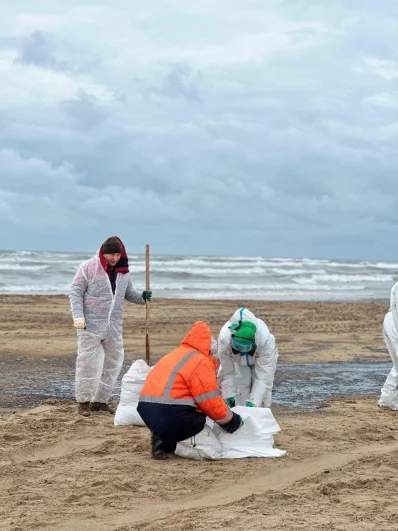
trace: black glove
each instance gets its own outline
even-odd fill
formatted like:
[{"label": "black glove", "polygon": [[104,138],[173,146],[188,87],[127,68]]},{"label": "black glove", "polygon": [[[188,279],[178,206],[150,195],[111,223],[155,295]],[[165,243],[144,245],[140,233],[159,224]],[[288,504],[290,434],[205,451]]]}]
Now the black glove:
[{"label": "black glove", "polygon": [[226,424],[222,425],[219,426],[229,433],[234,433],[243,423],[242,418],[237,414],[233,412],[233,417],[231,421]]}]

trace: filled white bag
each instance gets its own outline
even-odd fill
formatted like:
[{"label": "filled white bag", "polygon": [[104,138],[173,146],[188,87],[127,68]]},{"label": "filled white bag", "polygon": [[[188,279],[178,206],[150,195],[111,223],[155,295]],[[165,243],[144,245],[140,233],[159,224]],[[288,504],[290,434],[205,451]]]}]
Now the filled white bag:
[{"label": "filled white bag", "polygon": [[137,408],[140,394],[145,382],[147,376],[151,369],[144,360],[138,360],[133,362],[127,373],[122,377],[120,401],[115,414],[114,421],[114,426],[128,425],[145,426],[145,424],[138,413]]},{"label": "filled white bag", "polygon": [[207,459],[211,460],[222,459],[222,447],[217,437],[214,433],[211,427],[206,424],[203,430],[196,436],[177,444],[175,454],[188,459],[201,460]]},{"label": "filled white bag", "polygon": [[[241,406],[236,406],[232,410],[241,416],[244,421],[244,425],[231,435],[209,419],[203,431],[193,438],[178,443],[175,453],[180,456],[192,459],[228,459],[250,457],[279,457],[285,454],[285,451],[273,448],[274,441],[273,436],[281,430],[269,408],[252,408]],[[219,450],[221,446],[221,455]]]},{"label": "filled white bag", "polygon": [[285,454],[285,451],[273,448],[274,440],[273,436],[279,432],[280,428],[273,415],[270,408],[254,408],[241,406],[237,406],[232,410],[241,416],[245,424],[231,435],[216,424],[213,429],[223,448],[223,458],[264,457],[279,457]]}]

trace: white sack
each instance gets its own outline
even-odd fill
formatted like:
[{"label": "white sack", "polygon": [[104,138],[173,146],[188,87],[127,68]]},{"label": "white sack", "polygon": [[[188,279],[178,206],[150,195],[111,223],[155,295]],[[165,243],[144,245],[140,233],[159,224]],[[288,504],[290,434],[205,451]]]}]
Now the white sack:
[{"label": "white sack", "polygon": [[203,459],[216,460],[222,458],[222,447],[217,437],[210,426],[205,425],[204,429],[196,436],[180,443],[178,443],[175,453],[181,457],[197,460],[205,460]]},{"label": "white sack", "polygon": [[138,360],[133,362],[128,372],[124,375],[122,379],[120,401],[115,414],[114,421],[114,426],[127,425],[145,426],[145,424],[138,413],[137,408],[140,394],[145,382],[147,376],[151,369],[144,360]]},{"label": "white sack", "polygon": [[[285,451],[273,448],[274,441],[273,436],[281,430],[269,408],[252,408],[241,406],[237,406],[232,409],[244,419],[244,425],[231,435],[209,419],[204,430],[195,437],[178,443],[175,453],[180,456],[192,459],[228,459],[250,457],[279,457],[285,454]],[[219,444],[221,448],[221,455],[219,455]],[[214,437],[209,434],[210,431]]]}]

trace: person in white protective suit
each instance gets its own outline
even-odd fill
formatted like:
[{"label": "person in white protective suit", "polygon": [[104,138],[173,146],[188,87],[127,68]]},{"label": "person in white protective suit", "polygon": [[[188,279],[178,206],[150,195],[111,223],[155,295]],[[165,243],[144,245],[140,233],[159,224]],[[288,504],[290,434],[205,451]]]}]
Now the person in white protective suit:
[{"label": "person in white protective suit", "polygon": [[220,362],[220,367],[218,377],[223,397],[231,408],[236,405],[252,407],[270,407],[272,398],[272,389],[278,354],[274,336],[270,332],[266,324],[247,309],[243,307],[234,313],[230,320],[223,326],[220,332],[218,342],[218,351]]},{"label": "person in white protective suit", "polygon": [[74,326],[77,330],[77,339],[78,345],[76,367],[76,399],[78,403],[78,413],[86,417],[90,416],[90,411],[106,411],[112,414],[116,411],[108,405],[115,383],[123,364],[124,355],[122,334],[123,330],[123,314],[124,300],[138,304],[143,304],[151,299],[152,291],[145,291],[140,294],[132,287],[129,272],[127,255],[122,241],[114,235],[105,241],[96,255],[81,265],[74,278],[69,295]]},{"label": "person in white protective suit", "polygon": [[388,376],[381,390],[381,396],[378,402],[378,406],[388,408],[394,410],[398,410],[398,324],[398,281],[391,290],[390,303],[390,308],[383,321],[383,334],[384,340],[393,363],[393,367]]}]

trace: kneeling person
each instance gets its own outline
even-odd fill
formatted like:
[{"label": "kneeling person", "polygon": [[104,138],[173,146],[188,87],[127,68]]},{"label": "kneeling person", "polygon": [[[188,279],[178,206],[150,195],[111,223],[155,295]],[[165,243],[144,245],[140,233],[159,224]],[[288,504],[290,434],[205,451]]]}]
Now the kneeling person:
[{"label": "kneeling person", "polygon": [[141,417],[152,433],[152,457],[156,459],[165,459],[167,452],[173,452],[178,442],[197,435],[204,428],[207,415],[229,433],[236,431],[242,423],[241,417],[230,410],[221,396],[218,386],[216,374],[218,363],[213,357],[211,353],[212,338],[210,329],[205,322],[200,321],[193,324],[192,328],[182,341],[179,347],[168,354],[158,361],[148,375],[141,393],[137,410]]}]

